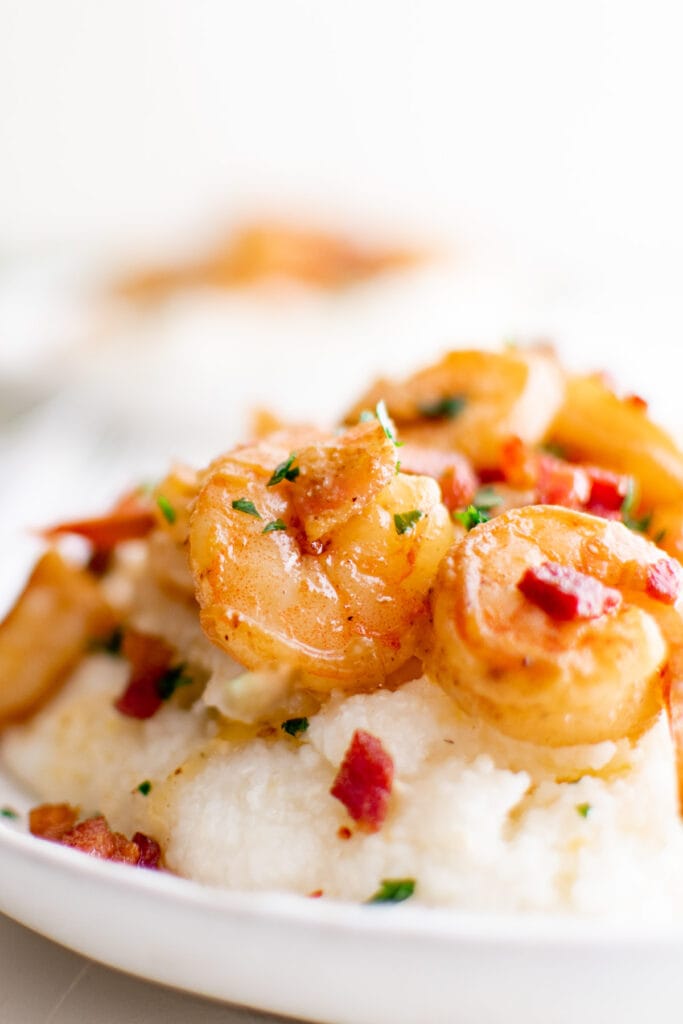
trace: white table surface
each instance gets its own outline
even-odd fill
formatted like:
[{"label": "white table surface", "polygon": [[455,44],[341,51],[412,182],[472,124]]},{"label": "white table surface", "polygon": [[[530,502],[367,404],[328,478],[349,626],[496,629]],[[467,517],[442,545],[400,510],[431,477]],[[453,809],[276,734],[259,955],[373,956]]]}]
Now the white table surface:
[{"label": "white table surface", "polygon": [[0,914],[0,1019],[3,1024],[220,1024],[276,1024],[281,1019],[230,1006],[220,1005],[139,980],[110,969],[54,944]]}]

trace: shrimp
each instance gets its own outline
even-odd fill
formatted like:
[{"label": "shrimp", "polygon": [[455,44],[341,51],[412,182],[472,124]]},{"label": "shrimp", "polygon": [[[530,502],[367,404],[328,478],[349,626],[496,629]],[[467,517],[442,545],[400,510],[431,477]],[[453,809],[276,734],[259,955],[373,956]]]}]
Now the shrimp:
[{"label": "shrimp", "polygon": [[190,558],[204,630],[211,640],[251,670],[284,664],[294,672],[303,687],[325,691],[340,685],[354,690],[379,684],[421,652],[429,620],[428,594],[439,564],[453,540],[455,530],[434,479],[397,473],[397,450],[377,421],[363,423],[339,436],[313,439],[292,453],[281,435],[229,452],[211,465],[199,490],[190,525]]},{"label": "shrimp", "polygon": [[641,501],[647,508],[660,503],[683,502],[683,453],[670,435],[653,422],[641,402],[618,398],[599,375],[573,378],[567,383],[566,398],[549,429],[549,439],[563,448],[572,461],[593,462],[600,466],[633,476],[638,481]]},{"label": "shrimp", "polygon": [[[442,564],[433,592],[434,646],[426,668],[466,712],[484,718],[510,737],[548,746],[586,744],[638,735],[650,725],[662,707],[662,679],[683,669],[683,618],[674,604],[681,578],[678,564],[662,555],[657,547],[621,524],[557,506],[536,506],[508,511],[471,531],[460,545],[453,548]],[[549,562],[592,577],[587,586],[607,595],[603,614],[575,617],[573,621],[563,621],[534,604],[519,586],[528,569]],[[669,593],[656,590],[660,572],[676,584]]]},{"label": "shrimp", "polygon": [[503,352],[467,351],[451,351],[441,361],[418,372],[403,382],[378,381],[347,416],[346,423],[356,422],[362,410],[373,407],[382,398],[400,431],[401,439],[429,447],[459,451],[470,459],[476,469],[496,467],[499,463],[503,444],[513,434],[529,444],[541,442],[564,397],[564,375],[553,353],[545,348],[537,347],[526,349],[510,349]]}]

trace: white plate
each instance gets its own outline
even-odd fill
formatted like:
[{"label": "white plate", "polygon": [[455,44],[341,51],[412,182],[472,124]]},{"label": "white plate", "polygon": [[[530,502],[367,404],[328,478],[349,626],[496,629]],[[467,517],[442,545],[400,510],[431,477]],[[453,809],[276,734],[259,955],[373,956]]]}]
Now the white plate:
[{"label": "white plate", "polygon": [[367,907],[312,900],[279,894],[220,893],[168,875],[107,863],[32,837],[9,825],[0,829],[0,910],[36,931],[94,959],[147,979],[218,999],[329,1024],[559,1024],[602,1024],[609,1019],[638,1024],[654,1013],[658,1024],[679,1024],[683,998],[683,927],[623,926],[558,917],[476,915],[426,910],[409,904]]}]

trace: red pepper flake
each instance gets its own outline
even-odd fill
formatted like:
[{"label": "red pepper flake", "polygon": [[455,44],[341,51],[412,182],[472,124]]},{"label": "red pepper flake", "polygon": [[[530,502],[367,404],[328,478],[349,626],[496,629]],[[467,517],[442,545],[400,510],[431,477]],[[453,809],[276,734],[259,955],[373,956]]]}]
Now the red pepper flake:
[{"label": "red pepper flake", "polygon": [[646,580],[646,591],[649,596],[666,604],[674,605],[680,595],[683,582],[683,572],[679,564],[670,558],[662,558],[648,566]]},{"label": "red pepper flake", "polygon": [[554,618],[561,621],[589,620],[617,610],[621,604],[622,596],[618,590],[604,586],[601,582],[572,568],[551,562],[546,562],[538,566],[527,570],[517,585],[526,598]]},{"label": "red pepper flake", "polygon": [[647,413],[649,406],[648,401],[639,395],[634,393],[627,395],[624,400],[627,403],[643,413]]},{"label": "red pepper flake", "polygon": [[343,803],[351,817],[369,831],[378,831],[387,815],[394,774],[394,762],[378,738],[363,730],[356,730],[349,745],[330,792]]},{"label": "red pepper flake", "polygon": [[337,830],[337,835],[340,840],[347,840],[351,839],[352,835],[352,831],[346,826],[342,826]]},{"label": "red pepper flake", "polygon": [[319,890],[315,890],[308,894],[309,898],[316,899],[321,898],[323,895],[323,890],[321,889],[317,889]]},{"label": "red pepper flake", "polygon": [[124,715],[142,720],[152,717],[160,707],[163,701],[159,691],[159,682],[168,671],[173,657],[173,650],[161,638],[131,630],[126,630],[122,644],[122,652],[131,664],[131,673],[127,687],[115,703],[117,710]]}]

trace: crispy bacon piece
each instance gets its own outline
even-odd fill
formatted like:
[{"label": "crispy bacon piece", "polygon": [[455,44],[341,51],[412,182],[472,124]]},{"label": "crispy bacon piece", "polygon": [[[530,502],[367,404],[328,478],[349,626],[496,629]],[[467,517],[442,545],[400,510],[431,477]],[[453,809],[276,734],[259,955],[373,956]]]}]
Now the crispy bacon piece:
[{"label": "crispy bacon piece", "polygon": [[65,834],[69,832],[75,825],[78,815],[77,809],[66,803],[58,804],[43,804],[31,809],[29,813],[29,830],[34,835],[49,840],[59,842]]},{"label": "crispy bacon piece", "polygon": [[59,804],[46,804],[33,808],[29,813],[29,828],[33,835],[83,852],[99,858],[157,870],[160,866],[161,852],[158,842],[137,831],[130,841],[121,833],[112,831],[104,817],[98,814],[77,824],[78,810],[67,803]]},{"label": "crispy bacon piece", "polygon": [[158,843],[153,839],[145,834],[140,832],[135,832],[132,838],[133,843],[138,847],[139,854],[137,864],[138,866],[153,869],[159,868],[161,857],[161,849]]},{"label": "crispy bacon piece", "polygon": [[560,621],[589,620],[617,610],[622,603],[622,595],[618,590],[605,586],[595,578],[558,563],[547,562],[527,570],[517,585],[519,589],[529,601],[535,604],[553,618]]},{"label": "crispy bacon piece", "polygon": [[631,481],[629,477],[596,467],[590,466],[587,470],[590,486],[590,494],[588,500],[589,510],[598,509],[613,512],[620,512],[625,498],[628,492]]},{"label": "crispy bacon piece", "polygon": [[399,450],[400,468],[402,472],[417,475],[425,475],[436,479],[441,488],[443,503],[452,511],[466,506],[471,503],[478,486],[478,480],[468,459],[460,453],[444,451],[410,442],[406,442]]},{"label": "crispy bacon piece", "polygon": [[669,558],[662,558],[648,566],[646,580],[646,591],[649,596],[666,604],[674,605],[680,595],[683,582],[683,571],[679,563]]},{"label": "crispy bacon piece", "polygon": [[387,816],[394,775],[394,763],[378,738],[361,729],[355,731],[330,791],[332,795],[343,803],[351,817],[368,831],[378,831]]},{"label": "crispy bacon piece", "polygon": [[585,469],[550,455],[540,455],[537,464],[537,477],[538,501],[542,504],[561,505],[565,507],[579,509],[583,507],[589,498],[591,490],[591,485]]},{"label": "crispy bacon piece", "polygon": [[158,637],[133,630],[125,630],[122,645],[122,653],[131,664],[131,671],[128,683],[124,691],[115,703],[117,710],[124,715],[139,719],[147,719],[154,715],[163,702],[159,690],[159,682],[169,670],[173,656],[173,650],[165,641]]},{"label": "crispy bacon piece", "polygon": [[65,535],[78,535],[89,541],[97,551],[102,553],[111,551],[115,546],[126,541],[143,538],[150,533],[156,522],[156,517],[151,500],[139,491],[133,491],[123,496],[109,513],[98,517],[63,522],[42,531],[42,536],[49,540]]},{"label": "crispy bacon piece", "polygon": [[116,627],[116,618],[106,602],[96,581],[86,572],[69,564],[55,551],[48,551],[38,561],[22,593],[4,621],[0,625],[0,724],[33,713],[63,682],[82,656],[89,641],[106,638]]}]

